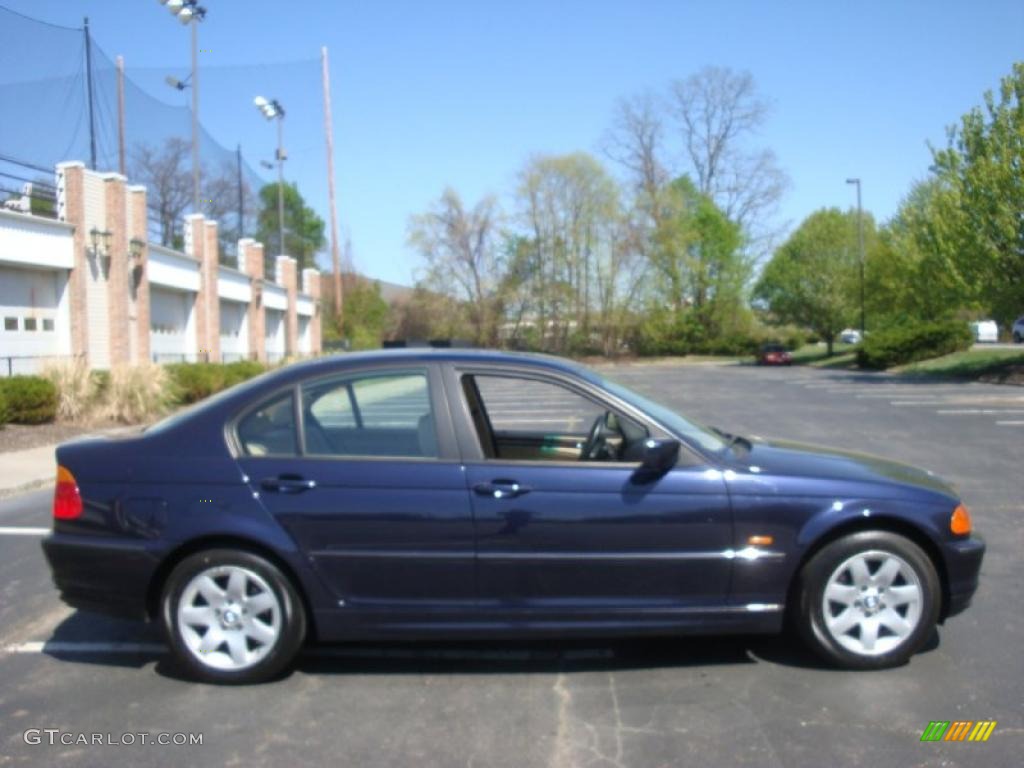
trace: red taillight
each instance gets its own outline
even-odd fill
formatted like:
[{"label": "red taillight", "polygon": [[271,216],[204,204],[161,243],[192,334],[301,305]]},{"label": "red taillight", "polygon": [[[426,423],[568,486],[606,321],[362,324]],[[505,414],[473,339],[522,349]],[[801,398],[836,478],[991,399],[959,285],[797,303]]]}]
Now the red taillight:
[{"label": "red taillight", "polygon": [[80,518],[83,510],[83,506],[77,483],[71,472],[63,466],[58,465],[53,507],[53,518],[58,519],[63,519],[67,520]]}]

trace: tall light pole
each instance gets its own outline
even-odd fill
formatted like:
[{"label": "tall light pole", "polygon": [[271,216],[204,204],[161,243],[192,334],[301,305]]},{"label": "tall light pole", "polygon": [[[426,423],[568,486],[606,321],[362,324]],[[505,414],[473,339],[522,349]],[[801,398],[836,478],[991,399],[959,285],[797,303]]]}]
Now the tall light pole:
[{"label": "tall light pole", "polygon": [[861,182],[860,178],[848,178],[845,183],[855,185],[857,197],[858,227],[859,266],[860,274],[860,329],[862,338],[865,332],[865,261],[863,227],[862,202],[861,197]]},{"label": "tall light pole", "polygon": [[278,171],[278,190],[279,246],[278,255],[284,255],[284,216],[283,193],[283,164],[286,159],[286,155],[283,145],[283,120],[286,112],[276,99],[269,100],[261,96],[257,96],[254,100],[254,104],[267,120],[277,120],[278,143],[276,153],[276,159]]},{"label": "tall light pole", "polygon": [[198,115],[199,97],[198,64],[198,23],[204,19],[207,12],[205,7],[199,5],[197,0],[158,0],[184,25],[191,26],[191,72],[192,106],[191,125],[192,137],[191,141],[193,182],[193,212],[198,213],[200,209],[200,176]]}]

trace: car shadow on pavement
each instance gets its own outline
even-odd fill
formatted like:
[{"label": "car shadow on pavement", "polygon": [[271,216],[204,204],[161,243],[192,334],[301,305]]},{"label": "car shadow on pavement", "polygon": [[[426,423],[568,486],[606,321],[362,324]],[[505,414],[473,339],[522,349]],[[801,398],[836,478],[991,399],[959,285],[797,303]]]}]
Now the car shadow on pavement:
[{"label": "car shadow on pavement", "polygon": [[[783,635],[553,639],[464,641],[370,642],[335,644],[310,644],[299,656],[293,668],[305,674],[501,674],[713,667],[723,665],[770,664],[793,668],[828,670],[833,669],[804,647],[799,639],[787,632]],[[164,677],[177,680],[186,679],[166,650],[159,626],[77,611],[59,624],[42,649],[47,656],[69,663],[140,669],[156,661],[155,672]],[[939,634],[935,631],[921,653],[927,653],[939,647]]]}]

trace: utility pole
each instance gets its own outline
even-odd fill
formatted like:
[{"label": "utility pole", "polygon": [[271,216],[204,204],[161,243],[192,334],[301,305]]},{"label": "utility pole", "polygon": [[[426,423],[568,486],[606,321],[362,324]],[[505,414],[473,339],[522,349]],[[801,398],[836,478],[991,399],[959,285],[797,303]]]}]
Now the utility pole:
[{"label": "utility pole", "polygon": [[126,175],[125,142],[125,83],[124,60],[123,56],[119,55],[116,58],[117,84],[118,112],[118,142],[119,172],[122,176]]},{"label": "utility pole", "polygon": [[94,95],[91,44],[91,37],[88,17],[84,17],[84,24],[85,49],[86,57],[86,74],[89,123],[90,155],[90,168],[96,171],[97,165],[96,135],[94,111]]},{"label": "utility pole", "polygon": [[336,315],[340,317],[342,313],[342,285],[335,189],[333,138],[333,130],[329,74],[328,53],[327,46],[322,46],[322,73],[324,108],[324,117],[326,141],[329,202],[329,210],[331,229],[331,247],[333,274],[334,307]]},{"label": "utility pole", "polygon": [[192,100],[192,160],[193,182],[193,213],[200,213],[200,207],[199,123],[198,118],[199,99],[198,52],[198,20],[194,18],[189,22],[191,29],[191,42],[192,74],[191,78]]},{"label": "utility pole", "polygon": [[236,150],[237,177],[238,199],[238,239],[244,238],[244,196],[242,166],[242,157],[240,144],[238,144]]},{"label": "utility pole", "polygon": [[863,227],[862,201],[861,194],[861,178],[852,178],[846,180],[848,184],[852,184],[856,185],[858,225],[859,273],[860,271],[860,328],[862,339],[865,333],[865,261]]}]

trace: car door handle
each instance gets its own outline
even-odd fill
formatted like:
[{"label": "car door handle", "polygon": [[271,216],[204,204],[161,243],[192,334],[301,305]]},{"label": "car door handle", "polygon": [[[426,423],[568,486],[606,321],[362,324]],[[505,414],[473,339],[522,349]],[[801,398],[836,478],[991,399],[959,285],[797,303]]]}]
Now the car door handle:
[{"label": "car door handle", "polygon": [[284,474],[276,477],[272,477],[266,478],[261,481],[261,485],[265,490],[286,493],[299,493],[316,488],[316,481],[311,479],[306,479],[298,475],[288,474]]},{"label": "car door handle", "polygon": [[500,479],[489,482],[480,483],[472,487],[474,491],[479,495],[492,497],[496,499],[513,498],[526,494],[532,489],[515,481]]}]

